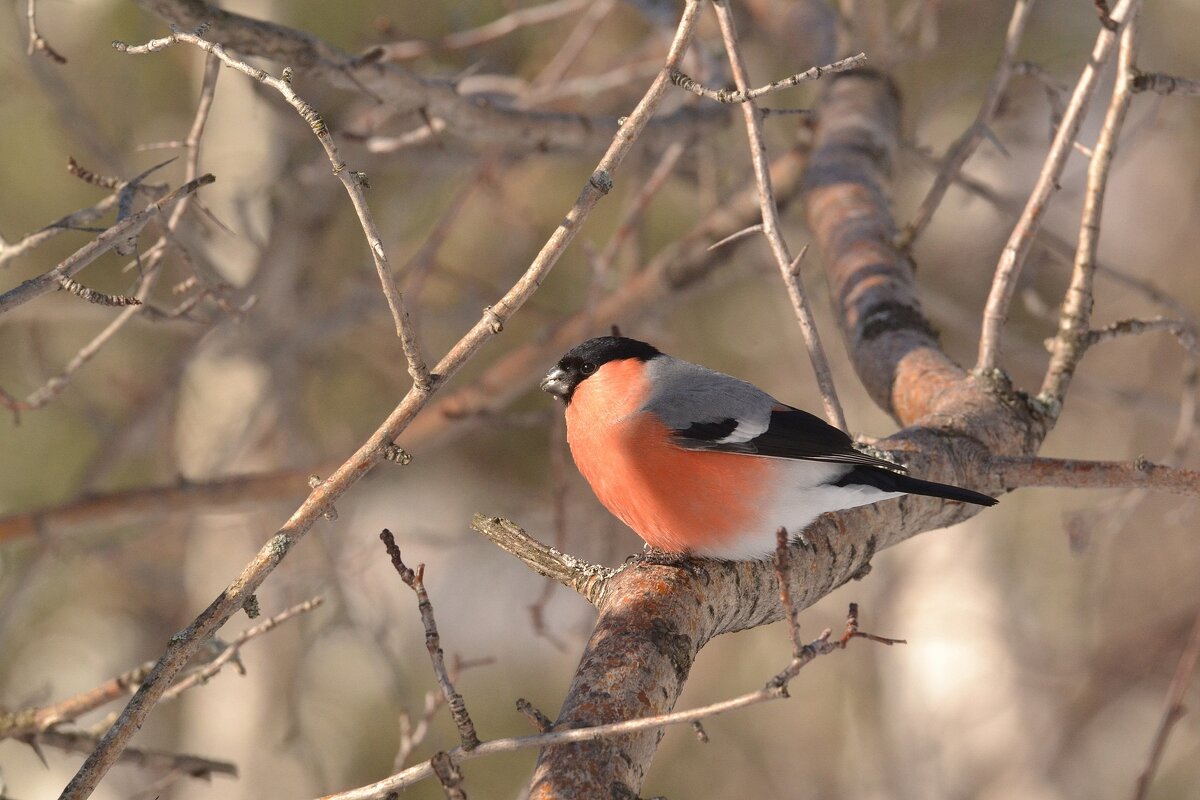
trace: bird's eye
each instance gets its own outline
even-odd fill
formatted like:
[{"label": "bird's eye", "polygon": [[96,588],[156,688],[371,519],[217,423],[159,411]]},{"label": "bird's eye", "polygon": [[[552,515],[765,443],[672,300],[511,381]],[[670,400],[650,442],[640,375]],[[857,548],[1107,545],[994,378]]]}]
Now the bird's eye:
[{"label": "bird's eye", "polygon": [[597,367],[596,363],[590,362],[584,362],[580,368],[583,375],[590,375],[596,371]]}]

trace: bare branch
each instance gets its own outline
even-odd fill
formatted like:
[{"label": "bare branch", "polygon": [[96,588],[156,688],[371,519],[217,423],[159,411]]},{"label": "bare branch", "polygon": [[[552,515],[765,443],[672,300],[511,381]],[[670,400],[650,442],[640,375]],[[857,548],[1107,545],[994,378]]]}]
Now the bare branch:
[{"label": "bare branch", "polygon": [[[149,306],[143,302],[150,294],[158,279],[160,261],[167,251],[168,244],[175,244],[178,253],[187,253],[174,236],[189,208],[191,197],[184,197],[173,209],[158,241],[138,258],[141,275],[135,298],[120,298],[135,301],[122,303],[128,307],[77,353],[59,374],[49,379],[23,402],[0,397],[0,402],[15,413],[44,407],[65,390],[74,374],[87,363],[135,316],[146,313]],[[209,54],[206,60],[197,107],[189,133],[181,144],[187,150],[185,180],[191,181],[199,175],[200,148],[201,140],[212,106],[220,61]],[[136,188],[141,177],[159,167],[155,166],[132,181],[110,184],[119,191],[114,197],[119,199],[127,197],[126,187]],[[71,158],[67,169],[82,179],[95,184],[97,177],[83,169]],[[4,539],[4,526],[0,522],[0,540]],[[179,309],[189,308],[186,300]],[[73,283],[68,277],[62,281]]]},{"label": "bare branch", "polygon": [[[237,777],[239,771],[234,763],[165,751],[131,747],[122,752],[121,761],[150,770],[161,770],[189,777],[207,780],[217,774]],[[89,753],[96,745],[98,737],[82,731],[69,731],[47,730],[35,735],[30,741],[40,744],[44,744],[75,753]]]},{"label": "bare branch", "polygon": [[[763,230],[784,281],[805,342],[821,394],[826,417],[835,426],[842,430],[847,430],[846,420],[833,383],[832,376],[809,303],[794,269],[793,258],[780,231],[780,222],[767,162],[761,120],[751,100],[741,105],[750,147],[751,158],[759,191]],[[732,14],[726,0],[714,0],[713,6],[716,12],[725,48],[738,90],[745,90],[749,80],[739,46]]]},{"label": "bare branch", "polygon": [[866,53],[860,53],[823,66],[814,67],[804,72],[796,74],[755,89],[740,89],[736,91],[722,90],[715,90],[701,84],[678,70],[674,70],[671,75],[672,82],[681,88],[696,95],[722,103],[733,104],[745,103],[772,92],[796,86],[805,81],[816,80],[827,74],[845,71],[863,66],[867,60]]},{"label": "bare branch", "polygon": [[435,676],[459,733],[462,749],[470,751],[479,745],[479,739],[462,697],[455,688],[446,666],[431,602],[423,583],[424,564],[420,564],[415,570],[408,568],[403,562],[400,551],[391,532],[385,528],[380,535],[393,565],[403,582],[411,588],[417,596],[419,613],[425,630],[426,646],[430,656]]},{"label": "bare branch", "polygon": [[[457,140],[499,144],[518,149],[557,148],[588,150],[607,147],[613,136],[624,131],[615,118],[530,111],[477,102],[459,93],[454,80],[419,77],[393,64],[380,62],[373,51],[353,57],[326,41],[296,29],[230,12],[203,0],[137,0],[142,7],[186,29],[210,22],[208,37],[245,56],[269,57],[333,86],[368,96],[374,101],[405,110],[422,109],[429,120],[442,120]],[[728,124],[727,114],[685,108],[657,119],[647,129],[647,141],[664,146],[686,136],[707,134]]]},{"label": "bare branch", "polygon": [[1028,487],[1107,488],[1145,488],[1188,496],[1200,496],[1200,471],[1155,464],[1141,458],[1131,462],[1093,461],[1037,457],[995,457],[987,464],[996,481],[1008,489]]},{"label": "bare branch", "polygon": [[1200,339],[1195,328],[1185,321],[1159,317],[1149,320],[1132,319],[1122,320],[1101,328],[1088,331],[1082,345],[1086,348],[1104,342],[1127,336],[1159,331],[1166,331],[1172,333],[1183,347],[1195,355],[1200,355]]},{"label": "bare branch", "polygon": [[463,775],[451,756],[445,752],[437,752],[429,762],[432,770],[442,787],[447,800],[467,800],[467,794],[462,787]]},{"label": "bare branch", "polygon": [[1104,198],[1116,146],[1132,97],[1131,80],[1135,69],[1137,46],[1137,28],[1140,0],[1133,0],[1124,17],[1124,26],[1121,32],[1116,81],[1109,106],[1089,165],[1083,210],[1072,278],[1063,302],[1058,331],[1053,343],[1052,357],[1043,381],[1039,398],[1054,417],[1060,411],[1076,367],[1091,341],[1089,327],[1094,302],[1093,290]]},{"label": "bare branch", "polygon": [[[1116,32],[1104,28],[1099,34],[1089,59],[1081,74],[1036,183],[1001,255],[985,309],[976,370],[990,372],[998,367],[1003,328],[1020,273],[1058,181],[1079,131],[1088,105],[1098,85],[1100,72],[1109,59],[1117,38]],[[1122,23],[1129,18],[1131,8],[1141,0],[1121,0],[1111,15]]]},{"label": "bare branch", "polygon": [[414,40],[378,45],[380,59],[386,61],[402,61],[421,57],[440,51],[450,51],[471,48],[494,41],[524,28],[552,21],[577,12],[587,7],[591,0],[554,0],[545,4],[515,10],[482,26],[449,34],[434,42]]},{"label": "bare branch", "polygon": [[552,548],[531,537],[518,524],[503,518],[474,514],[470,527],[485,536],[504,551],[518,558],[537,574],[555,581],[567,588],[577,592],[591,603],[598,604],[607,581],[615,573],[601,565],[591,564]]}]

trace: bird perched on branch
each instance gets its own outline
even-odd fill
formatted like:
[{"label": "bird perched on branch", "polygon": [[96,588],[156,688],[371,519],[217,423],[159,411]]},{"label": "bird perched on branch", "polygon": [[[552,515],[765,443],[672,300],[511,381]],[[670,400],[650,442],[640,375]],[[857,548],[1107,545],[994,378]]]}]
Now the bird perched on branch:
[{"label": "bird perched on branch", "polygon": [[856,507],[909,493],[989,506],[998,502],[989,496],[963,488],[909,477],[897,471],[904,468],[856,449],[848,435],[815,416],[781,403],[748,382],[669,356],[646,343],[617,335],[592,338],[567,352],[541,382],[542,389],[564,401],[569,446],[577,466],[603,504],[651,546],[662,551],[728,559],[762,558],[775,550],[776,532],[782,526],[795,536],[823,513]]}]

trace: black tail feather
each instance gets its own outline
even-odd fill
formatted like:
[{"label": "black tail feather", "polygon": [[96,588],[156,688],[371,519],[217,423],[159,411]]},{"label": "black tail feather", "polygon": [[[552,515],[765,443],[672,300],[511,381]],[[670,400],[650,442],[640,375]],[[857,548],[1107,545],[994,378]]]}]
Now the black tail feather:
[{"label": "black tail feather", "polygon": [[882,469],[866,466],[856,466],[834,484],[839,486],[858,485],[868,485],[887,492],[898,492],[942,498],[985,506],[995,505],[998,501],[990,496],[964,488],[920,479]]}]

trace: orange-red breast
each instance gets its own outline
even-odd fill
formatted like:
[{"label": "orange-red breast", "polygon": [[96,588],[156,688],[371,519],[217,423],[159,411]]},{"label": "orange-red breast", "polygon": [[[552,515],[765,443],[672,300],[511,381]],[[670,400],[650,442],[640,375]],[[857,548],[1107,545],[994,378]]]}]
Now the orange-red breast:
[{"label": "orange-red breast", "polygon": [[912,478],[898,472],[902,467],[855,449],[849,436],[815,416],[786,405],[747,382],[668,356],[645,342],[608,335],[588,340],[567,352],[541,382],[541,388],[565,402],[568,443],[577,466],[603,504],[649,544],[663,551],[728,559],[759,558],[773,552],[779,527],[797,535],[822,513],[855,507],[910,493],[990,506],[998,501],[968,489]]}]

